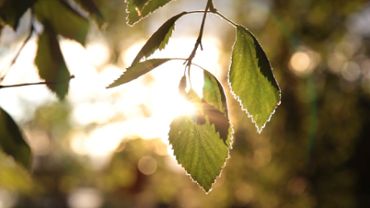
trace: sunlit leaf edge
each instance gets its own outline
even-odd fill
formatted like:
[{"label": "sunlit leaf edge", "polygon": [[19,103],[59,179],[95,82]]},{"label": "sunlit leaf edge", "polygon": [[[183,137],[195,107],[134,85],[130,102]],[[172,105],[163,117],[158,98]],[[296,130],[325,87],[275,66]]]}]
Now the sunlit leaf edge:
[{"label": "sunlit leaf edge", "polygon": [[[111,88],[116,87],[121,85],[132,81],[149,72],[159,66],[171,60],[173,60],[169,58],[161,58],[157,59],[148,59],[142,62],[140,62],[134,65],[127,68],[126,69],[122,74],[120,77],[119,77],[106,87],[107,88]],[[129,81],[124,80],[125,74],[130,70],[132,71],[133,68],[138,66],[138,65],[147,63],[152,61],[158,61],[159,63],[152,67],[147,70],[146,72],[142,73],[134,78],[127,80]]]},{"label": "sunlit leaf edge", "polygon": [[[244,106],[240,98],[234,91],[232,87],[232,85],[230,81],[230,76],[232,61],[232,56],[230,56],[230,65],[227,74],[227,81],[230,91],[231,94],[234,98],[239,104],[240,108],[247,114],[248,118],[250,118],[252,122],[255,126],[259,134],[262,132],[266,125],[271,119],[274,114],[281,103],[282,93],[281,89],[277,81],[276,84],[277,84],[279,91],[279,100],[275,105],[274,109],[271,112],[269,116],[266,120],[264,124],[259,127],[253,116]],[[261,45],[253,33],[245,27],[241,25],[237,26],[244,28],[247,32],[251,33],[250,34],[259,45],[263,51],[263,49]],[[231,51],[234,51],[237,39],[237,34],[235,34],[235,40]],[[266,57],[270,66],[270,67],[273,72],[273,67],[272,67],[270,62],[268,59],[267,54]],[[275,75],[272,73],[273,78],[276,80]],[[237,31],[237,28],[234,30]]]},{"label": "sunlit leaf edge", "polygon": [[[175,22],[181,17],[187,13],[183,12],[174,16],[169,19],[158,28],[146,42],[144,45],[137,54],[133,61],[132,65],[139,63],[142,58],[146,58],[153,54],[156,50],[160,50],[164,49],[172,35],[175,26]],[[160,37],[160,41],[155,41]],[[164,35],[161,33],[165,32]]]},{"label": "sunlit leaf edge", "polygon": [[[130,16],[130,12],[128,8],[128,1],[130,0],[124,0],[126,4],[126,10],[125,8],[126,15],[126,19],[125,17],[126,23],[126,24],[130,26],[134,26],[138,23],[145,19],[149,16],[154,13],[159,9],[165,6],[172,1],[174,0],[169,0],[164,4],[156,8],[155,10],[148,12],[149,13],[145,15],[135,21],[132,21],[131,23],[130,19],[129,14]],[[154,1],[153,0],[149,0],[143,7],[144,10],[144,7],[150,3],[150,1]]]},{"label": "sunlit leaf edge", "polygon": [[[179,161],[176,154],[174,152],[174,148],[170,141],[169,143],[172,155],[175,157],[177,164],[181,166],[185,172],[186,175],[190,178],[192,182],[196,184],[207,194],[208,194],[213,190],[214,186],[218,179],[222,176],[223,172],[224,171],[228,161],[231,157],[231,154],[230,154],[233,149],[234,133],[235,132],[233,126],[231,122],[230,125],[229,136],[228,141],[229,139],[228,147],[228,151],[227,155],[218,175],[217,175],[213,181],[210,185],[210,189],[207,190],[194,179],[189,172]],[[171,132],[169,131],[168,135],[168,139],[170,137],[169,133]],[[212,126],[215,128],[213,124]]]}]

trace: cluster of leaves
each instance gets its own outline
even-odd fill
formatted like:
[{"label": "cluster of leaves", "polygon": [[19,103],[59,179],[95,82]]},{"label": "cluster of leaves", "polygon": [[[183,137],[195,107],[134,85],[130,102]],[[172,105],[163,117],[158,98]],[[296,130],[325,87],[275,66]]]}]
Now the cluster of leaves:
[{"label": "cluster of leaves", "polygon": [[[208,0],[204,14],[198,38],[193,51],[187,59],[184,74],[179,84],[179,92],[197,107],[196,115],[185,116],[175,119],[170,125],[169,140],[173,148],[176,159],[197,183],[207,192],[211,189],[212,185],[222,170],[229,155],[233,131],[228,116],[227,102],[223,86],[214,75],[204,69],[204,82],[202,98],[192,90],[190,76],[192,61],[201,42],[206,17],[208,13],[216,14],[236,28],[236,39],[233,49],[228,77],[229,84],[234,98],[238,100],[242,109],[246,112],[256,126],[258,132],[261,132],[265,125],[270,119],[276,108],[280,104],[281,94],[280,89],[273,75],[271,66],[264,51],[253,34],[241,25],[237,25],[217,11],[211,0]],[[176,21],[183,16],[188,14],[197,13],[196,11],[179,13],[169,19],[150,37],[137,55],[129,68],[116,80],[109,87],[115,87],[131,81],[149,72],[158,66],[175,59],[168,58],[156,59],[146,59],[156,50],[164,49],[174,29]],[[128,24],[134,24],[171,0],[127,0]]]},{"label": "cluster of leaves", "polygon": [[[89,28],[89,22],[87,16],[82,14],[83,10],[96,18],[98,23],[101,22],[102,16],[93,0],[76,0],[72,1],[60,0],[4,0],[0,2],[0,29],[4,29],[4,26],[8,26],[15,30],[19,27],[21,17],[25,15],[28,11],[31,15],[29,34],[19,51],[20,52],[31,37],[34,35],[38,36],[38,46],[35,61],[40,76],[49,89],[57,95],[59,99],[64,99],[68,92],[69,84],[69,80],[74,76],[71,76],[64,59],[59,42],[59,36],[74,40],[84,45]],[[12,156],[17,161],[27,167],[29,167],[31,157],[29,148],[16,124],[13,120],[4,110],[0,108],[0,148],[6,153]],[[36,31],[35,27],[37,21],[42,27],[42,31]],[[14,58],[13,63],[15,62],[19,54]],[[1,77],[1,81],[5,77]]]}]

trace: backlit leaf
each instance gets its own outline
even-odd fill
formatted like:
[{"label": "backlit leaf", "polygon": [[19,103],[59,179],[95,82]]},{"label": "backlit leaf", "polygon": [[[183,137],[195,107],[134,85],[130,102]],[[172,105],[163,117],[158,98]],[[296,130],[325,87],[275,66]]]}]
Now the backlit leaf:
[{"label": "backlit leaf", "polygon": [[227,108],[226,97],[223,88],[221,84],[217,79],[217,78],[213,76],[210,72],[204,71],[204,78],[203,95],[204,99],[209,103],[215,106],[218,110],[227,114]]},{"label": "backlit leaf", "polygon": [[[231,141],[232,132],[227,115],[227,108],[223,88],[216,78],[210,73],[205,70],[205,83],[203,89],[203,99],[200,99],[196,93],[190,89],[185,96],[190,102],[197,106],[198,110],[195,115],[184,116],[174,120],[170,127],[169,139],[174,151],[177,160],[197,183],[207,192],[211,189],[212,185],[221,171],[229,154],[229,148]],[[184,82],[182,78],[179,85],[182,86]],[[179,87],[180,91],[183,91],[183,87]]]},{"label": "backlit leaf", "polygon": [[210,72],[204,71],[204,75],[203,98],[203,104],[202,104],[204,115],[209,119],[210,123],[215,125],[216,129],[219,133],[224,142],[226,142],[230,126],[228,118],[228,112],[225,93],[221,84]]},{"label": "backlit leaf", "polygon": [[136,64],[126,69],[126,70],[120,77],[107,87],[108,88],[116,87],[117,86],[124,84],[133,80],[149,72],[158,66],[170,60],[171,59],[151,59],[144,61]]},{"label": "backlit leaf", "polygon": [[281,96],[281,91],[273,75],[271,66],[265,53],[256,39],[251,32],[239,25],[236,30],[236,41],[234,45],[232,56],[232,61],[229,73],[229,83],[234,95],[241,105],[243,110],[245,110],[252,119],[256,126],[258,132],[261,132],[265,125],[270,119],[276,108],[280,104]]},{"label": "backlit leaf", "polygon": [[23,136],[19,128],[8,113],[1,108],[0,109],[0,150],[13,157],[15,161],[23,165],[24,167],[29,168],[31,163],[31,153],[30,149],[28,145],[25,141]]},{"label": "backlit leaf", "polygon": [[60,99],[63,99],[68,92],[70,75],[63,57],[57,37],[57,35],[53,29],[46,23],[44,23],[44,29],[43,33],[39,36],[37,54],[36,53],[35,63],[38,68],[39,74],[41,78],[47,82],[47,86],[51,91],[55,92]]},{"label": "backlit leaf", "polygon": [[0,6],[0,25],[5,23],[6,24],[10,25],[14,30],[18,28],[17,27],[19,23],[19,21],[22,16],[27,10],[27,9],[31,8],[34,2],[34,0],[5,0]]},{"label": "backlit leaf", "polygon": [[83,17],[69,6],[65,3],[61,3],[64,1],[54,0],[38,0],[35,5],[35,11],[38,18],[41,22],[48,22],[49,26],[52,27],[55,32],[56,33],[68,38],[75,40],[83,44],[85,43],[87,33],[89,28],[89,24],[86,18]]},{"label": "backlit leaf", "polygon": [[140,20],[160,7],[164,6],[166,4],[172,0],[126,0],[127,7],[126,9],[128,14],[127,21],[128,25],[132,25]]},{"label": "backlit leaf", "polygon": [[164,23],[148,40],[137,55],[134,60],[132,64],[133,65],[139,62],[143,57],[147,57],[151,55],[155,50],[159,49],[163,49],[168,42],[174,28],[175,23],[177,19],[178,19],[185,14],[187,13],[183,12],[171,18]]},{"label": "backlit leaf", "polygon": [[196,182],[207,192],[210,190],[217,177],[219,176],[222,169],[229,154],[229,147],[224,143],[215,129],[215,127],[207,121],[201,125],[197,124],[191,117],[181,117],[176,119],[171,123],[169,135],[169,140],[172,146],[176,159],[184,168],[191,177]]}]

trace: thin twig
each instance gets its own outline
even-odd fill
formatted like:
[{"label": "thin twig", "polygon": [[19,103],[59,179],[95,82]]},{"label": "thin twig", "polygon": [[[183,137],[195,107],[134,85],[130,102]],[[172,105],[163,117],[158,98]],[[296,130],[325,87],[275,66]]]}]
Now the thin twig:
[{"label": "thin twig", "polygon": [[[215,8],[211,10],[211,7],[208,12],[209,13],[214,14],[218,16],[222,19],[224,20],[231,25],[235,27],[239,26],[238,25],[238,24],[234,22],[230,19],[225,16],[217,10]],[[201,13],[204,14],[204,11],[202,10],[195,10],[193,11],[189,11],[185,12],[185,15],[192,14],[197,14]]]},{"label": "thin twig", "polygon": [[[191,65],[195,66],[205,71],[209,71],[207,69],[196,63],[192,62],[191,61]],[[177,61],[186,61],[189,59],[185,58],[169,58],[170,60]]]},{"label": "thin twig", "polygon": [[[51,82],[43,81],[45,82],[39,82],[29,83],[25,83],[10,85],[0,85],[0,89],[9,88],[22,87],[27,86],[40,85],[53,84],[51,85],[55,84],[58,84],[62,82],[55,82],[57,81]],[[72,79],[76,77],[73,75],[71,75],[68,80],[65,81],[70,81]]]},{"label": "thin twig", "polygon": [[239,25],[233,22],[233,21],[226,17],[221,13],[216,10],[217,11],[211,12],[217,15],[232,25],[236,27]]},{"label": "thin twig", "polygon": [[28,42],[31,38],[33,34],[34,30],[33,21],[33,16],[31,13],[30,29],[28,34],[26,38],[22,43],[21,47],[18,50],[16,54],[13,58],[8,68],[4,74],[0,77],[0,82],[3,81],[7,74],[7,73],[16,62],[18,59],[20,55],[20,54]]},{"label": "thin twig", "polygon": [[196,54],[198,47],[200,47],[202,51],[203,50],[202,41],[202,39],[204,31],[205,22],[208,11],[212,4],[212,0],[208,0],[207,3],[205,10],[202,12],[204,13],[203,16],[201,26],[200,28],[198,37],[196,41],[193,49],[190,55],[186,61],[185,63],[187,68],[190,68],[191,64],[192,61]]}]

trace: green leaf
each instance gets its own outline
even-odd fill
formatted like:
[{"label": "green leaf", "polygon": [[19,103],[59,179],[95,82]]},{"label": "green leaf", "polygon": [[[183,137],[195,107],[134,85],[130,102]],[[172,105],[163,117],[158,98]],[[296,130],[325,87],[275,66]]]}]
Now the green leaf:
[{"label": "green leaf", "polygon": [[183,12],[169,19],[151,36],[139,52],[135,58],[132,64],[133,65],[139,62],[143,57],[147,57],[151,55],[155,50],[159,49],[163,49],[168,42],[174,28],[175,23],[179,18],[185,14],[187,13]]},{"label": "green leaf", "polygon": [[32,7],[34,0],[5,0],[0,6],[0,25],[5,23],[6,24],[10,25],[14,30],[18,28],[19,21],[22,16],[28,9]]},{"label": "green leaf", "polygon": [[204,71],[203,99],[202,106],[204,114],[209,119],[210,123],[215,125],[217,131],[225,143],[227,139],[230,125],[228,118],[228,112],[225,93],[221,84],[210,72]]},{"label": "green leaf", "polygon": [[219,176],[222,169],[229,154],[229,147],[224,143],[215,129],[215,127],[207,121],[201,125],[197,124],[192,118],[186,117],[181,117],[176,119],[171,123],[169,135],[169,140],[173,148],[176,159],[190,175],[194,181],[198,183],[207,193],[211,188],[217,177]]},{"label": "green leaf", "polygon": [[149,72],[160,65],[172,59],[150,59],[145,61],[141,62],[138,63],[126,69],[126,70],[120,77],[106,88],[110,88],[118,86],[124,84],[133,80]]},{"label": "green leaf", "polygon": [[13,157],[16,161],[24,166],[24,167],[29,168],[31,163],[31,151],[29,145],[25,141],[21,132],[19,128],[9,114],[0,107],[0,150]]},{"label": "green leaf", "polygon": [[278,105],[280,104],[281,96],[281,92],[272,72],[272,69],[265,53],[256,39],[251,32],[239,25],[236,30],[236,41],[233,48],[232,61],[229,73],[229,81],[233,94],[239,102],[243,110],[247,112],[256,126],[258,132],[261,132],[265,125],[270,119]]},{"label": "green leaf", "polygon": [[177,160],[197,183],[207,192],[211,189],[212,185],[222,169],[228,156],[231,140],[232,132],[227,115],[227,109],[225,97],[223,89],[221,85],[218,81],[211,73],[204,71],[204,79],[205,83],[203,89],[203,99],[200,99],[196,93],[191,88],[187,94],[184,90],[184,77],[180,80],[179,91],[185,93],[185,97],[192,102],[198,107],[198,112],[193,116],[185,116],[174,120],[170,127],[169,139],[174,151]]},{"label": "green leaf", "polygon": [[46,23],[44,23],[44,29],[43,33],[39,36],[37,54],[36,53],[35,63],[38,68],[39,74],[41,78],[47,82],[47,86],[51,91],[55,92],[60,99],[64,99],[64,98],[68,91],[69,85],[70,74],[67,67],[63,57],[57,37],[57,35],[53,29]]},{"label": "green leaf", "polygon": [[36,14],[38,18],[42,23],[47,22],[53,29],[56,33],[68,38],[75,40],[81,43],[81,44],[85,44],[87,33],[89,28],[89,24],[86,18],[83,17],[69,6],[69,5],[62,1],[56,0],[38,0],[34,6]]},{"label": "green leaf", "polygon": [[220,111],[227,114],[227,108],[226,97],[223,88],[221,84],[217,79],[217,78],[213,76],[210,72],[204,71],[204,77],[203,96],[204,100],[208,100],[206,101],[211,104],[215,107]]},{"label": "green leaf", "polygon": [[154,11],[160,7],[164,6],[166,4],[172,0],[126,0],[126,4],[127,4],[126,10],[128,14],[127,19],[127,24],[132,25],[139,21],[146,16]]}]

